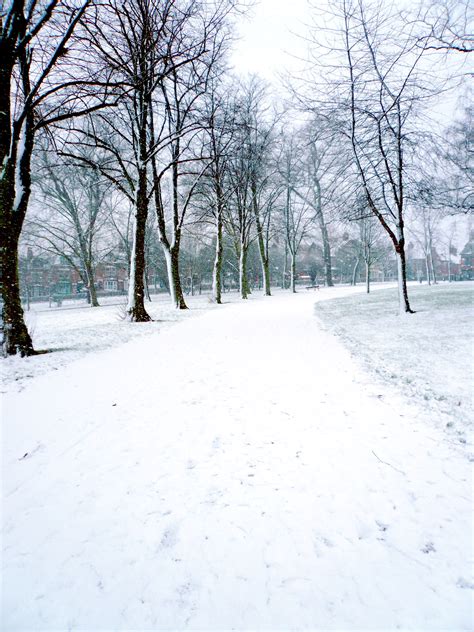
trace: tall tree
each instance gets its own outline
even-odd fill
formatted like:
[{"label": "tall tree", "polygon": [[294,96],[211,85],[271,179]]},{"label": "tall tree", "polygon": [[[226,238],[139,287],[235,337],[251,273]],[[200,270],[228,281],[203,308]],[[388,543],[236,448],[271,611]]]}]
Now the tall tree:
[{"label": "tall tree", "polygon": [[266,85],[255,77],[251,77],[248,83],[242,87],[242,107],[241,112],[243,116],[240,125],[245,136],[245,142],[248,150],[247,167],[249,174],[251,205],[255,222],[256,237],[262,270],[263,286],[264,295],[271,296],[269,249],[271,230],[271,218],[274,204],[280,193],[280,185],[276,177],[277,169],[272,151],[276,140],[275,128],[279,117],[267,106],[268,90]]},{"label": "tall tree", "polygon": [[337,125],[325,117],[313,113],[310,121],[302,129],[295,132],[302,149],[298,151],[300,166],[293,181],[293,191],[308,206],[313,210],[315,223],[320,231],[323,255],[325,282],[328,287],[333,286],[331,246],[329,228],[330,221],[337,215],[337,209],[336,198],[341,197],[341,181],[346,177],[347,164],[350,159],[347,144],[341,139]]},{"label": "tall tree", "polygon": [[286,248],[290,256],[290,288],[294,294],[296,291],[296,261],[300,246],[314,224],[314,207],[306,202],[303,194],[299,192],[298,186],[299,176],[301,172],[301,152],[295,137],[286,137],[282,136],[282,143],[284,147],[279,160],[279,170],[282,181],[284,197],[283,206],[283,230]]},{"label": "tall tree", "polygon": [[0,10],[0,254],[2,277],[3,353],[10,354],[32,355],[34,351],[32,341],[25,324],[19,289],[18,270],[18,247],[20,235],[27,212],[31,191],[31,159],[37,131],[65,119],[75,117],[105,106],[108,98],[100,90],[90,91],[92,85],[103,87],[103,82],[89,73],[84,74],[83,64],[72,70],[77,61],[75,55],[80,44],[72,37],[91,0],[69,4],[54,0],[39,2],[26,2],[22,0],[11,0],[3,3]]},{"label": "tall tree", "polygon": [[[134,219],[133,239],[130,265],[127,313],[131,321],[144,322],[151,319],[144,306],[145,243],[150,193],[148,175],[150,136],[150,121],[153,94],[175,60],[172,56],[175,33],[169,28],[174,19],[174,0],[128,0],[121,2],[115,0],[97,9],[98,29],[95,24],[89,31],[90,40],[98,54],[104,67],[109,71],[120,86],[121,98],[119,116],[101,116],[98,127],[93,120],[83,136],[85,140],[108,154],[111,160],[101,168],[104,173],[128,198],[133,205]],[[101,24],[108,24],[108,29],[102,29]],[[94,166],[94,161],[88,161]]]},{"label": "tall tree", "polygon": [[424,84],[416,72],[426,48],[417,46],[420,42],[401,26],[397,31],[397,17],[391,9],[384,14],[380,8],[366,8],[361,0],[342,0],[343,38],[346,63],[348,98],[347,103],[350,116],[349,134],[356,168],[368,207],[390,237],[397,257],[400,312],[413,313],[409,301],[406,281],[405,222],[407,177],[410,160],[409,134],[416,111],[415,107]]},{"label": "tall tree", "polygon": [[220,305],[222,301],[222,274],[224,259],[224,218],[226,205],[230,194],[228,172],[229,162],[233,149],[233,143],[236,130],[236,111],[234,97],[229,93],[230,87],[221,81],[212,81],[203,107],[203,116],[206,131],[205,150],[209,157],[211,163],[205,173],[199,188],[198,205],[198,211],[201,222],[208,222],[212,224],[215,237],[215,251],[212,281],[212,292],[213,300]]},{"label": "tall tree", "polygon": [[[183,227],[191,202],[212,159],[205,151],[204,130],[207,124],[201,105],[220,70],[230,37],[227,18],[235,3],[230,0],[219,0],[204,6],[189,0],[181,3],[181,11],[175,14],[172,29],[175,34],[173,43],[176,51],[173,55],[175,62],[160,82],[151,104],[149,124],[151,133],[149,150],[153,185],[153,192],[159,237],[166,259],[172,303],[179,309],[186,309],[179,269],[179,258]],[[163,147],[163,134],[170,140]]]}]

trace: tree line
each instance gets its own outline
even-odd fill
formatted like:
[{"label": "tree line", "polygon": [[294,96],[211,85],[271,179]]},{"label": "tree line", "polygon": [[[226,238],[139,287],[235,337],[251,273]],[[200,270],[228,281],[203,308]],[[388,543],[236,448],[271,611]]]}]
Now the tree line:
[{"label": "tree line", "polygon": [[468,147],[472,134],[472,110],[467,106],[451,127],[434,129],[427,116],[434,101],[454,85],[459,91],[465,71],[460,60],[473,51],[465,0],[431,2],[406,12],[360,0],[336,0],[323,16],[314,6],[308,39],[309,61],[300,75],[282,79],[285,98],[256,76],[240,77],[228,69],[235,22],[250,6],[241,0],[69,0],[9,0],[0,8],[0,241],[3,332],[3,353],[28,356],[36,353],[24,320],[18,274],[20,238],[26,234],[49,252],[61,252],[80,272],[95,307],[94,267],[101,256],[121,243],[129,261],[127,317],[136,323],[150,320],[145,303],[147,254],[157,241],[165,259],[170,297],[177,309],[186,309],[181,270],[183,240],[211,239],[214,249],[212,293],[214,302],[222,302],[222,271],[226,249],[231,249],[238,268],[239,290],[243,300],[249,295],[248,262],[250,248],[258,251],[264,294],[270,295],[270,256],[275,242],[284,244],[291,289],[295,292],[297,255],[304,241],[316,234],[323,256],[325,285],[332,286],[331,223],[342,222],[358,227],[359,261],[364,261],[368,285],[371,265],[391,247],[397,260],[401,311],[411,313],[406,281],[406,221],[423,226],[425,247],[429,250],[434,216],[472,212],[472,166]]}]

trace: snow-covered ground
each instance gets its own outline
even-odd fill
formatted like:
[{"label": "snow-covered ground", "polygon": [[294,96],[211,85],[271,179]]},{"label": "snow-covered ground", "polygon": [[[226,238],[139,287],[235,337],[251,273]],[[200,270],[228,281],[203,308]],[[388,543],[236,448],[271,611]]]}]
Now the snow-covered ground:
[{"label": "snow-covered ground", "polygon": [[[66,347],[70,350],[2,363],[19,379],[7,381],[3,398],[3,600],[3,630],[237,630],[472,629],[472,537],[470,464],[465,445],[455,441],[414,398],[411,402],[394,385],[375,379],[314,316],[314,301],[360,291],[340,288],[262,298],[212,308],[203,298],[171,328],[164,304],[151,308],[166,321],[134,326],[114,318],[113,308],[49,313],[49,328],[38,311],[36,335],[40,345]],[[82,322],[89,322],[88,351],[81,346]]]},{"label": "snow-covered ground", "polygon": [[[193,309],[185,311],[178,311],[172,308],[168,294],[159,294],[152,297],[152,302],[146,302],[146,308],[154,321],[149,323],[131,324],[125,320],[126,310],[126,297],[100,298],[101,308],[92,308],[83,301],[65,301],[61,308],[49,307],[47,303],[32,303],[30,311],[25,312],[25,318],[36,349],[54,352],[32,357],[26,363],[21,357],[11,357],[1,362],[1,380],[4,387],[21,389],[29,378],[58,369],[89,353],[95,353],[140,337],[155,334],[168,326],[197,315],[204,309],[209,309],[216,306],[211,304],[209,295],[186,297],[186,301]],[[238,300],[238,293],[225,294],[225,300],[229,302]]]},{"label": "snow-covered ground", "polygon": [[460,441],[468,440],[473,408],[474,328],[473,324],[474,282],[442,283],[432,286],[412,284],[409,289],[411,305],[416,310],[415,314],[400,318],[398,311],[398,296],[396,288],[382,292],[351,294],[329,301],[316,302],[315,312],[329,330],[341,337],[355,356],[363,361],[366,368],[376,373],[384,380],[388,380],[410,398],[415,397],[425,409],[429,410],[434,422],[441,422],[450,429],[453,436],[457,435]]}]

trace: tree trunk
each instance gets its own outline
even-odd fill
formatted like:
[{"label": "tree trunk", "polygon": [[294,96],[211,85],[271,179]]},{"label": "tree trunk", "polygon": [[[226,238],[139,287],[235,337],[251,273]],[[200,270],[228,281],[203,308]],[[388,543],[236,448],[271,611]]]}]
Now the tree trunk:
[{"label": "tree trunk", "polygon": [[320,211],[318,214],[318,220],[320,228],[322,238],[323,246],[323,257],[325,273],[325,279],[327,287],[331,287],[334,285],[332,277],[332,265],[330,243],[329,237],[327,229],[322,212]]},{"label": "tree trunk", "polygon": [[139,179],[136,198],[136,207],[135,226],[130,271],[128,303],[127,310],[129,317],[132,322],[149,322],[151,318],[145,309],[144,300],[145,247],[145,238],[148,207],[148,201],[146,187],[146,169],[141,169],[139,173]]},{"label": "tree trunk", "polygon": [[239,288],[242,299],[247,299],[249,292],[249,287],[247,277],[247,250],[243,243],[241,244],[239,260]]},{"label": "tree trunk", "polygon": [[370,264],[366,262],[365,266],[366,270],[366,292],[369,293],[370,293]]},{"label": "tree trunk", "polygon": [[90,303],[91,307],[98,307],[99,305],[98,299],[97,296],[97,292],[93,280],[90,286],[90,298],[91,302]]},{"label": "tree trunk", "polygon": [[425,258],[425,266],[427,281],[428,285],[431,285],[431,272],[429,262],[429,257],[428,253],[426,253]]},{"label": "tree trunk", "polygon": [[218,208],[217,218],[216,248],[213,272],[213,281],[212,290],[213,300],[218,304],[222,304],[222,281],[223,249],[223,241],[222,237],[223,229],[222,214]]},{"label": "tree trunk", "polygon": [[85,270],[87,282],[87,294],[88,302],[91,307],[97,307],[99,306],[95,284],[94,273],[93,268],[89,260],[85,265]]},{"label": "tree trunk", "polygon": [[433,284],[437,285],[437,280],[436,276],[434,263],[433,256],[433,249],[430,242],[430,248],[429,255],[430,259],[429,259],[431,275],[433,283]]},{"label": "tree trunk", "polygon": [[352,286],[356,286],[357,282],[357,275],[360,262],[360,258],[357,258],[357,259],[354,266],[353,271],[351,283]]},{"label": "tree trunk", "polygon": [[264,295],[271,296],[270,282],[269,261],[268,253],[266,252],[265,243],[262,224],[261,223],[256,199],[254,199],[254,213],[256,222],[257,234],[257,238],[262,270]]},{"label": "tree trunk", "polygon": [[399,296],[399,305],[400,313],[415,313],[410,306],[407,289],[406,268],[406,261],[404,247],[404,241],[403,238],[399,241],[396,251],[397,257],[398,284]]},{"label": "tree trunk", "polygon": [[1,290],[2,302],[3,338],[1,342],[3,355],[13,355],[30,356],[36,354],[24,320],[24,313],[21,303],[18,264],[18,253],[19,239],[31,192],[31,158],[34,140],[33,123],[33,113],[29,111],[19,137],[12,142],[11,126],[10,89],[14,62],[3,51],[0,65],[0,240]]},{"label": "tree trunk", "polygon": [[262,261],[263,284],[264,295],[271,296],[271,284],[270,277],[269,260],[267,256],[264,261]]},{"label": "tree trunk", "polygon": [[291,252],[291,289],[292,293],[296,293],[296,256],[294,252]]},{"label": "tree trunk", "polygon": [[180,279],[179,266],[179,245],[175,243],[169,250],[165,248],[164,251],[167,268],[171,300],[174,306],[178,309],[188,309],[185,301]]},{"label": "tree trunk", "polygon": [[[3,309],[3,338],[2,345],[4,355],[12,355],[19,354],[23,357],[36,354],[24,320],[24,312],[21,304],[18,269],[18,239],[13,235],[6,235],[2,221],[1,240],[2,291]],[[9,233],[13,232],[10,228]]]}]

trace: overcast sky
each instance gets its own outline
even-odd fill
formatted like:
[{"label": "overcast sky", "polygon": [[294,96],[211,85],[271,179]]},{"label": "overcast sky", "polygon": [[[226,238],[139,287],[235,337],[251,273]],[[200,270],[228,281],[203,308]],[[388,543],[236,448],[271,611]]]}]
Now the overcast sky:
[{"label": "overcast sky", "polygon": [[232,63],[239,72],[255,72],[271,80],[281,69],[294,67],[298,64],[291,56],[304,55],[304,43],[293,33],[304,33],[304,25],[309,19],[309,13],[307,0],[259,0],[258,4],[252,11],[249,17],[240,22],[237,29],[241,39],[236,45]]},{"label": "overcast sky", "polygon": [[[284,71],[297,72],[302,65],[301,59],[307,56],[304,36],[307,32],[307,25],[312,23],[312,11],[307,0],[257,0],[256,6],[250,11],[247,17],[238,21],[237,30],[240,40],[235,44],[231,62],[238,73],[255,73],[270,81],[278,82],[278,73]],[[446,125],[456,114],[458,92],[454,91],[444,95],[434,107],[435,116]],[[457,62],[466,60],[462,57],[451,54],[449,62],[445,59],[442,63],[450,63],[455,74],[464,74],[468,69],[460,66]],[[313,5],[322,10],[328,4],[326,0],[318,0]],[[406,0],[395,0],[395,5],[407,5]],[[322,20],[321,13],[317,21]]]}]

